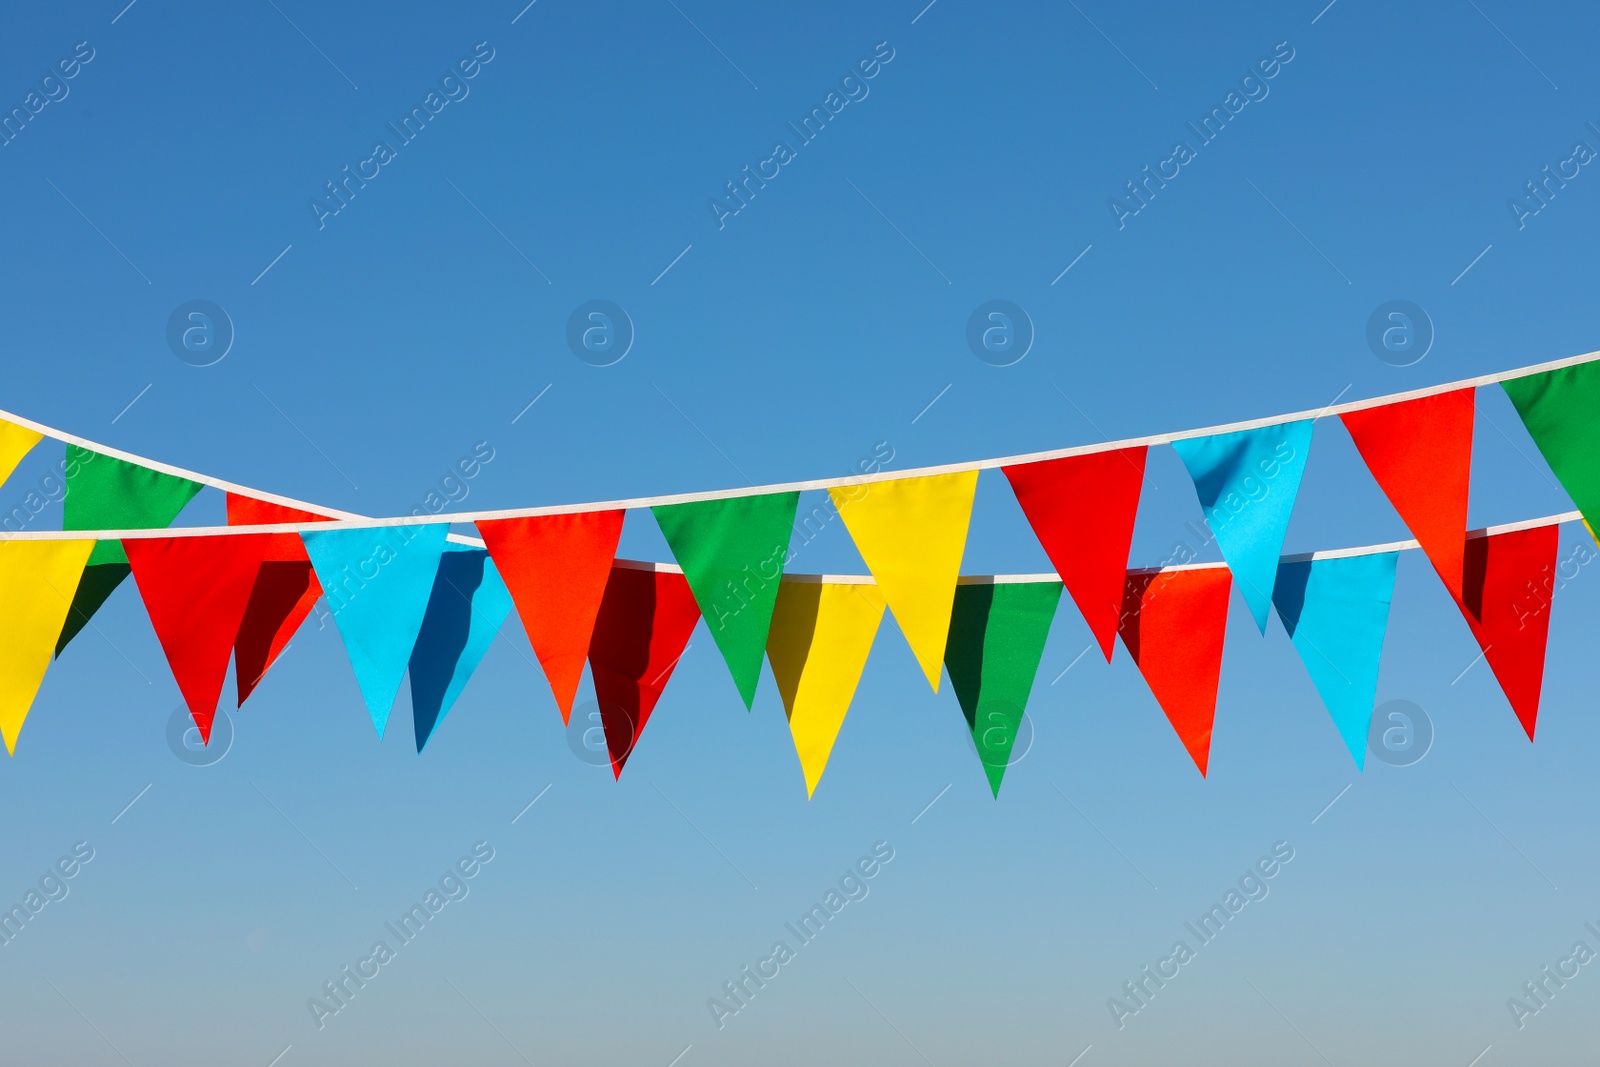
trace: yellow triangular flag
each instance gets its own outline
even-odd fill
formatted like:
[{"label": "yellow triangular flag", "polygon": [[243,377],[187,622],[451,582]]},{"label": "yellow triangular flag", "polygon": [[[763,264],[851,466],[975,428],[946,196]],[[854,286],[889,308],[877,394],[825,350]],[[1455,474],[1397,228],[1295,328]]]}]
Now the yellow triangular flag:
[{"label": "yellow triangular flag", "polygon": [[780,586],[767,641],[767,652],[786,712],[810,797],[822,775],[857,686],[885,608],[885,601],[876,586],[783,580]]},{"label": "yellow triangular flag", "polygon": [[0,420],[0,482],[4,482],[13,472],[16,467],[32,448],[42,439],[42,434],[6,421]]},{"label": "yellow triangular flag", "polygon": [[53,654],[54,648],[93,545],[93,540],[34,541],[0,540],[0,732],[9,753],[14,754],[16,741]]},{"label": "yellow triangular flag", "polygon": [[828,490],[832,499],[934,691],[938,692],[943,657],[978,475],[977,470],[892,480]]}]

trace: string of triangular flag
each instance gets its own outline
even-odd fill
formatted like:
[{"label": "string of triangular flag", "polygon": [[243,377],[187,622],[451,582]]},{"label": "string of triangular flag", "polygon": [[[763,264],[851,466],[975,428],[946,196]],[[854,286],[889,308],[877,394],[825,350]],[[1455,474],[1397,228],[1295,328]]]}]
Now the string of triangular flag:
[{"label": "string of triangular flag", "polygon": [[[810,795],[825,769],[887,609],[935,692],[947,672],[991,787],[997,796],[1064,587],[1109,662],[1118,635],[1202,776],[1208,768],[1230,593],[1235,585],[1262,634],[1274,608],[1356,764],[1362,765],[1399,552],[1419,546],[1452,596],[1530,741],[1537,721],[1560,522],[1600,514],[1600,353],[1428,389],[1232,426],[917,471],[591,505],[369,520],[124,454],[0,411],[0,481],[46,436],[68,443],[63,530],[0,533],[0,732],[11,752],[49,664],[131,573],[189,711],[207,740],[231,657],[241,707],[321,597],[325,599],[379,737],[409,675],[415,743],[420,753],[515,610],[566,722],[588,663],[614,772],[619,776],[702,617],[747,709],[753,707],[764,657],[771,666]],[[1319,417],[1335,413],[1415,541],[1289,557],[1280,555]],[[1499,383],[1578,511],[1475,532],[1466,530],[1475,388]],[[1127,563],[1149,446],[1170,442],[1187,470],[1224,563],[1131,570]],[[1048,575],[961,576],[978,472],[1001,469],[1056,572]],[[800,492],[826,488],[871,576],[786,575]],[[678,564],[641,564],[615,558],[626,510],[649,506]],[[184,506],[208,484],[227,492],[227,528],[171,528]],[[475,522],[482,541],[449,533],[449,522]]]}]

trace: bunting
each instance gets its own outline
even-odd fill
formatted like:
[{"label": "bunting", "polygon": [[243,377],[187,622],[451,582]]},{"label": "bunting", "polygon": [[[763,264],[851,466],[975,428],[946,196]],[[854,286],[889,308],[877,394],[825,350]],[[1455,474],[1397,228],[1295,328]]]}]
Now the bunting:
[{"label": "bunting", "polygon": [[419,754],[482,660],[513,606],[511,597],[486,551],[450,545],[441,556],[430,597],[409,662],[415,741]]},{"label": "bunting", "polygon": [[1600,520],[1600,418],[1600,362],[1591,362],[1504,381],[1502,385],[1534,442],[1594,534],[1594,523]]},{"label": "bunting", "polygon": [[[13,748],[47,666],[130,572],[194,721],[207,741],[231,654],[242,705],[324,593],[380,738],[402,681],[411,676],[415,741],[420,752],[467,683],[514,606],[566,721],[587,660],[618,777],[702,615],[748,710],[759,684],[763,652],[772,665],[810,796],[825,770],[885,611],[891,611],[932,688],[946,666],[992,790],[997,798],[1063,586],[1072,595],[1108,661],[1118,634],[1201,775],[1207,774],[1231,587],[1235,580],[1260,630],[1274,607],[1357,767],[1363,764],[1401,544],[1280,558],[1311,444],[1314,419],[1300,415],[1084,450],[987,460],[855,483],[846,479],[633,501],[570,514],[459,513],[421,524],[334,516],[261,498],[217,480],[68,443],[63,540],[53,531],[0,530],[0,736]],[[1364,462],[1450,591],[1527,737],[1536,734],[1561,522],[1600,519],[1600,353],[1386,399],[1336,406]],[[1467,533],[1476,387],[1499,382],[1578,511]],[[1173,441],[1227,564],[1128,571],[1149,443]],[[959,577],[979,470],[1000,466],[1058,576]],[[825,487],[873,578],[783,577],[801,491]],[[681,568],[615,560],[626,508],[649,506]],[[164,532],[205,484],[226,491],[229,527],[296,525],[302,533],[238,533],[236,528]],[[48,434],[0,417],[0,480]],[[447,548],[449,522],[477,521],[488,548]]]},{"label": "bunting", "polygon": [[52,658],[56,635],[61,630],[85,564],[96,543],[91,540],[66,540],[58,541],[7,541],[0,544],[0,601],[6,608],[0,615],[0,732],[9,753],[14,755],[17,739]]},{"label": "bunting", "polygon": [[788,580],[781,583],[766,647],[810,799],[824,771],[854,695],[886,607],[877,586]]},{"label": "bunting", "polygon": [[1135,573],[1128,576],[1119,633],[1155,698],[1204,778],[1207,772],[1227,617],[1231,577],[1226,567],[1210,566],[1185,569]]},{"label": "bunting", "polygon": [[412,526],[305,531],[301,535],[345,648],[378,736],[382,737],[422,623],[448,533],[448,523]]},{"label": "bunting", "polygon": [[799,500],[798,491],[656,506],[651,509],[693,592],[713,638],[728,665],[747,710],[751,708],[760,676],[760,669]]},{"label": "bunting", "polygon": [[1387,553],[1287,562],[1279,566],[1273,598],[1283,625],[1359,771],[1363,769],[1395,576],[1398,553]]},{"label": "bunting", "polygon": [[1466,542],[1464,595],[1459,605],[1484,656],[1512,707],[1529,740],[1533,741],[1540,700],[1559,542],[1559,526],[1552,524],[1529,529],[1469,538]]},{"label": "bunting", "polygon": [[1009,583],[978,581],[958,585],[945,657],[946,666],[993,794],[997,799],[1062,591],[1062,584],[1054,581]]},{"label": "bunting", "polygon": [[479,521],[477,527],[512,597],[528,639],[552,689],[564,725],[568,723],[623,526],[623,510]]},{"label": "bunting", "polygon": [[977,470],[876,482],[847,488],[829,488],[830,497],[935,693],[938,689],[952,607],[969,525],[978,474]]},{"label": "bunting", "polygon": [[1002,467],[1033,530],[1095,638],[1107,662],[1111,662],[1122,605],[1128,558],[1142,489],[1147,448],[1137,447]]},{"label": "bunting", "polygon": [[1461,601],[1467,520],[1474,410],[1473,389],[1464,389],[1343,413],[1342,419],[1367,466],[1457,602]]},{"label": "bunting", "polygon": [[241,534],[209,537],[173,537],[128,539],[123,543],[141,598],[204,744],[208,742],[232,647],[272,534]]},{"label": "bunting", "polygon": [[700,613],[689,586],[682,574],[659,570],[613,566],[593,629],[588,658],[615,778],[621,772],[686,647]]},{"label": "bunting", "polygon": [[25,456],[43,439],[43,435],[35,431],[12,423],[8,421],[0,420],[0,483],[5,482]]},{"label": "bunting", "polygon": [[1172,443],[1192,479],[1207,522],[1261,633],[1265,634],[1279,558],[1310,449],[1314,421],[1309,419],[1234,432],[1179,440]]},{"label": "bunting", "polygon": [[[234,642],[237,706],[241,707],[312,610],[322,591],[300,536],[293,533],[271,534]],[[229,492],[227,496],[227,519],[230,526],[320,521],[329,521],[329,517]]]},{"label": "bunting", "polygon": [[[202,487],[201,483],[150,469],[73,444],[67,444],[65,471],[66,495],[63,501],[63,529],[74,531],[168,527]],[[129,574],[128,559],[119,540],[98,541],[88,560],[69,613],[54,647],[58,656]]]}]

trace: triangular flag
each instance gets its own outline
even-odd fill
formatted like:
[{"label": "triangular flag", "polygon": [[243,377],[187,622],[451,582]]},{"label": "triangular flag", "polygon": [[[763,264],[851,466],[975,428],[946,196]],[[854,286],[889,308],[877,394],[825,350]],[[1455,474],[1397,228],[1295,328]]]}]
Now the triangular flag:
[{"label": "triangular flag", "polygon": [[[63,529],[84,531],[167,527],[202,487],[202,483],[165,473],[69,444],[66,465],[66,494],[63,501]],[[109,562],[126,563],[128,559],[119,540],[100,541],[89,559],[90,565]]]},{"label": "triangular flag", "polygon": [[993,793],[997,799],[1061,594],[1061,582],[1004,583],[987,581],[957,585],[945,663]]},{"label": "triangular flag", "polygon": [[1600,360],[1501,382],[1542,455],[1590,527],[1600,519],[1600,420],[1594,416],[1600,411]]},{"label": "triangular flag", "polygon": [[935,693],[938,689],[956,583],[967,536],[978,471],[914,477],[829,489],[830,496]]},{"label": "triangular flag", "polygon": [[32,430],[0,419],[0,484],[8,479],[21,461],[42,439],[42,434]]},{"label": "triangular flag", "polygon": [[1265,634],[1278,562],[1307,460],[1312,437],[1313,421],[1309,419],[1171,442],[1192,478],[1207,522],[1261,633]]},{"label": "triangular flag", "polygon": [[1530,741],[1533,741],[1540,699],[1559,544],[1559,527],[1554,523],[1530,529],[1469,538],[1466,543],[1465,584],[1461,608],[1478,644]]},{"label": "triangular flag", "polygon": [[1279,566],[1273,600],[1294,646],[1358,769],[1363,769],[1396,570],[1397,552],[1290,562]]},{"label": "triangular flag", "polygon": [[1207,770],[1226,627],[1231,580],[1229,571],[1222,565],[1129,574],[1119,634],[1177,735],[1204,777]]},{"label": "triangular flag", "polygon": [[409,664],[415,739],[419,754],[474,672],[512,608],[512,600],[486,550],[450,546],[441,557],[431,595]]},{"label": "triangular flag", "polygon": [[0,731],[9,753],[14,754],[17,739],[52,657],[55,635],[61,630],[85,564],[94,547],[94,541],[7,541],[0,541],[0,601],[6,608],[0,615]]},{"label": "triangular flag", "polygon": [[[322,593],[302,540],[297,533],[272,534],[234,643],[237,703],[240,707],[288,644]],[[227,496],[228,525],[258,525],[318,521],[330,521],[330,517],[229,492]]]},{"label": "triangular flag", "polygon": [[676,560],[683,571],[748,710],[752,705],[760,676],[761,663],[797,510],[799,492],[787,492],[655,506],[651,508]]},{"label": "triangular flag", "polygon": [[441,524],[305,531],[301,534],[378,734],[381,739],[422,623],[450,526]]},{"label": "triangular flag", "polygon": [[1028,521],[1099,644],[1107,663],[1111,661],[1122,604],[1128,559],[1142,488],[1147,449],[1142,446],[1011,466],[1003,468]]},{"label": "triangular flag", "polygon": [[151,621],[203,741],[207,744],[234,641],[271,535],[262,534],[127,539],[124,543],[132,572]]},{"label": "triangular flag", "polygon": [[479,521],[476,525],[514,601],[520,619],[549,682],[564,722],[568,722],[623,525],[623,510],[582,513]]},{"label": "triangular flag", "polygon": [[1453,597],[1461,600],[1474,416],[1474,390],[1468,388],[1345,413],[1341,417],[1370,471],[1423,550]]},{"label": "triangular flag", "polygon": [[[227,520],[229,525],[267,525],[309,522],[334,521],[334,517],[229,491],[226,495]],[[296,533],[286,533],[274,537],[298,538]]]},{"label": "triangular flag", "polygon": [[588,658],[614,775],[618,778],[686,646],[700,613],[689,586],[681,573],[613,566],[593,629]]},{"label": "triangular flag", "polygon": [[876,586],[787,580],[782,582],[768,638],[767,651],[810,797],[823,773],[854,694],[885,609],[885,601]]},{"label": "triangular flag", "polygon": [[[63,529],[84,531],[167,527],[203,486],[198,482],[164,473],[68,443],[65,470],[66,494],[63,501]],[[128,575],[128,561],[120,540],[100,540],[91,554],[54,650],[58,655]]]},{"label": "triangular flag", "polygon": [[83,627],[90,624],[91,618],[130,573],[130,566],[125,562],[86,563],[81,577],[76,585],[73,600],[54,645],[54,655],[58,656]]}]

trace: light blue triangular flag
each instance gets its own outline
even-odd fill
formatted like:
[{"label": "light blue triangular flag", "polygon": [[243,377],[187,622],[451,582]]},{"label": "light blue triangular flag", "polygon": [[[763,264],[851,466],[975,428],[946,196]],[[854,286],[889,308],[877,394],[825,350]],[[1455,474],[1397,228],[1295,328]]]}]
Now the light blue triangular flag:
[{"label": "light blue triangular flag", "polygon": [[1261,632],[1265,634],[1279,558],[1309,452],[1313,420],[1305,420],[1172,442],[1192,478],[1207,521]]},{"label": "light blue triangular flag", "polygon": [[449,530],[448,524],[305,531],[301,535],[342,639],[372,720],[381,739],[419,631]]},{"label": "light blue triangular flag", "polygon": [[481,661],[512,607],[512,598],[485,550],[451,545],[440,558],[430,598],[409,663],[416,749],[420,753],[440,720],[446,714]]},{"label": "light blue triangular flag", "polygon": [[1279,568],[1274,598],[1280,617],[1312,680],[1359,769],[1363,768],[1376,694],[1380,661],[1396,572],[1397,552],[1285,563]]}]

